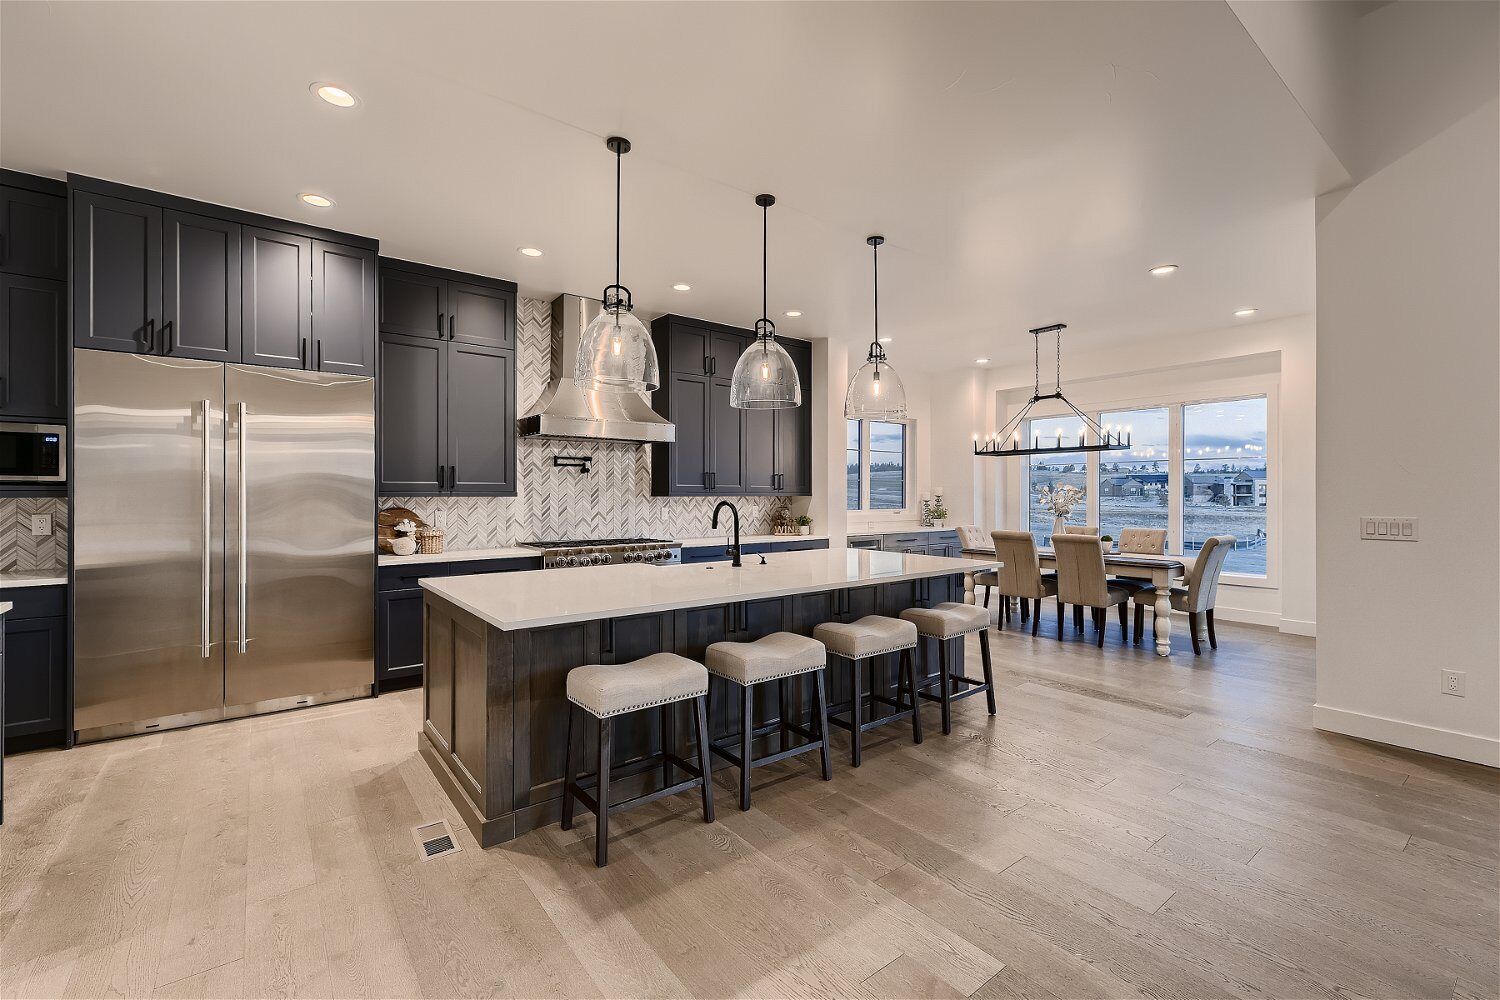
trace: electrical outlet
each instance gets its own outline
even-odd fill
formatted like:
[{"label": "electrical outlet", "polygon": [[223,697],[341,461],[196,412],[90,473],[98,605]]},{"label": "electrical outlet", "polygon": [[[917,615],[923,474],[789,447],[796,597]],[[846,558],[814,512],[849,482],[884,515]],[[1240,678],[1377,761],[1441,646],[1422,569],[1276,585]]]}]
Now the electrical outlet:
[{"label": "electrical outlet", "polygon": [[1360,538],[1367,540],[1396,541],[1414,542],[1418,540],[1418,519],[1413,517],[1364,516],[1360,518]]},{"label": "electrical outlet", "polygon": [[1442,673],[1442,694],[1458,697],[1465,697],[1465,684],[1466,672],[1444,669]]},{"label": "electrical outlet", "polygon": [[433,510],[433,526],[440,529],[446,529],[447,513],[446,509],[440,507]]},{"label": "electrical outlet", "polygon": [[30,518],[30,534],[35,537],[45,537],[52,535],[52,519],[50,514],[32,514]]}]

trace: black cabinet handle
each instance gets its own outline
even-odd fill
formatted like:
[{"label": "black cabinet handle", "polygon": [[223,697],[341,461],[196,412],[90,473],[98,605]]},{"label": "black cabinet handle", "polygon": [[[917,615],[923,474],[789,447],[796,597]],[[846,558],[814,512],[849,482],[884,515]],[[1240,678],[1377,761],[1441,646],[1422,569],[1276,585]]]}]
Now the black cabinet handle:
[{"label": "black cabinet handle", "polygon": [[441,463],[437,467],[435,480],[436,482],[436,488],[440,490],[444,488],[445,484],[445,468]]},{"label": "black cabinet handle", "polygon": [[455,318],[454,314],[449,314],[448,319],[448,338],[450,341],[456,339]]},{"label": "black cabinet handle", "polygon": [[307,368],[306,356],[307,342],[307,338],[299,338],[299,367],[303,368]]},{"label": "black cabinet handle", "polygon": [[450,490],[456,488],[456,466],[450,464],[449,469],[449,479],[448,486]]},{"label": "black cabinet handle", "polygon": [[0,376],[0,407],[5,406],[8,402],[8,381],[4,376]]},{"label": "black cabinet handle", "polygon": [[161,354],[170,355],[175,346],[174,339],[171,332],[174,327],[173,321],[167,319],[161,326],[162,342]]},{"label": "black cabinet handle", "polygon": [[321,338],[317,338],[314,343],[316,358],[313,370],[317,371],[321,370]]},{"label": "black cabinet handle", "polygon": [[440,339],[444,339],[445,317],[446,315],[444,311],[439,310],[437,320],[437,329]]}]

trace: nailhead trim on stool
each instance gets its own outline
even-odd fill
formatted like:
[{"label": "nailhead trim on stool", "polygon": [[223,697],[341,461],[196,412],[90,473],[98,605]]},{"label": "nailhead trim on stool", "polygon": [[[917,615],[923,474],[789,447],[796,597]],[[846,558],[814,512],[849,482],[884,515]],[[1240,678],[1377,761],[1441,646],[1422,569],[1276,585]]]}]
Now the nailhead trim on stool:
[{"label": "nailhead trim on stool", "polygon": [[[937,640],[939,657],[939,671],[937,677],[920,684],[915,697],[940,702],[942,726],[945,735],[951,733],[951,703],[982,692],[986,694],[989,715],[997,713],[989,639],[989,611],[979,606],[946,601],[931,608],[910,608],[901,612],[901,618],[916,624],[920,636]],[[982,681],[963,676],[951,676],[949,668],[949,643],[975,631],[979,635],[984,677]],[[960,682],[968,684],[968,688],[955,692],[953,688]],[[936,685],[940,692],[935,696],[927,690]]]},{"label": "nailhead trim on stool", "polygon": [[[849,731],[851,739],[851,766],[860,767],[862,752],[862,732],[911,715],[914,743],[920,744],[923,740],[916,696],[916,677],[912,652],[918,641],[917,629],[911,622],[879,615],[868,615],[854,622],[830,622],[817,624],[813,636],[825,644],[831,653],[850,664],[852,694],[848,722],[829,712],[827,721]],[[862,662],[894,652],[901,653],[897,669],[897,699],[862,690]],[[898,710],[890,715],[864,722],[864,710],[866,701],[871,702],[871,715],[876,702]],[[911,707],[907,707],[901,696],[909,690],[911,694]],[[873,665],[870,669],[873,689]]]}]

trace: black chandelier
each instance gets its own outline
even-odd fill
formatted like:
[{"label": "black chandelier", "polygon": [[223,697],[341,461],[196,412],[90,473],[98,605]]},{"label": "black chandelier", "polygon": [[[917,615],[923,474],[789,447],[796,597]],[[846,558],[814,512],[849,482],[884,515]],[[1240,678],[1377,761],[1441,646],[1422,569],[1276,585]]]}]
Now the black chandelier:
[{"label": "black chandelier", "polygon": [[[1030,330],[1034,338],[1034,393],[1030,401],[999,431],[982,440],[976,435],[974,439],[974,455],[989,457],[1003,457],[1058,453],[1101,452],[1127,449],[1131,446],[1128,428],[1104,426],[1077,408],[1061,391],[1061,335],[1067,324],[1056,324]],[[1056,399],[1081,420],[1081,429],[1076,441],[1059,433],[1052,436],[1033,435],[1029,441],[1022,439],[1021,429],[1036,403],[1048,399]],[[1046,333],[1056,333],[1056,378],[1054,391],[1043,395],[1040,391],[1039,356],[1040,336]]]}]

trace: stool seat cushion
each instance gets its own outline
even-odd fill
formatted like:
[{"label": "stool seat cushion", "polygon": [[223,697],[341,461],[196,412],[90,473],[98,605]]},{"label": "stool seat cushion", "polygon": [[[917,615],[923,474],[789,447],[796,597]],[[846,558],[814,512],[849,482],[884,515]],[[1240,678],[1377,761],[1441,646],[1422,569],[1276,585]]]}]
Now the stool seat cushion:
[{"label": "stool seat cushion", "polygon": [[902,618],[915,624],[919,633],[924,636],[942,639],[947,639],[986,629],[990,624],[988,609],[979,606],[953,602],[943,602],[931,608],[910,608],[901,612]]},{"label": "stool seat cushion", "polygon": [[884,616],[870,615],[851,623],[828,622],[817,625],[814,629],[814,637],[830,651],[849,659],[857,659],[916,647],[918,630],[912,623]]},{"label": "stool seat cushion", "polygon": [[566,689],[568,699],[596,717],[604,718],[706,695],[708,688],[708,672],[702,664],[673,653],[661,652],[627,663],[586,665],[574,668],[567,674]]},{"label": "stool seat cushion", "polygon": [[822,669],[825,665],[827,652],[823,644],[815,639],[786,632],[776,632],[751,642],[716,642],[707,647],[705,661],[709,672],[746,686],[757,683]]}]

